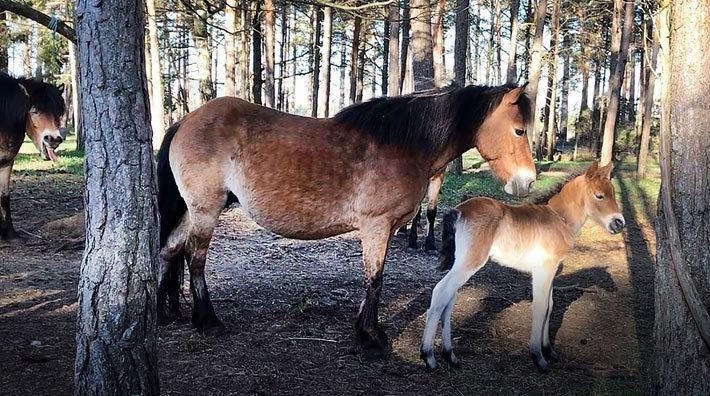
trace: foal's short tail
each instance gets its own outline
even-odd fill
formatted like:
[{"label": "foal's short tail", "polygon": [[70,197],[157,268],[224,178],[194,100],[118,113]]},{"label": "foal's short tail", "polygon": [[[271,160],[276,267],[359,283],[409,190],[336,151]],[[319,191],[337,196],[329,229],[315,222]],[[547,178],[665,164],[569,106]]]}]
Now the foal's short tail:
[{"label": "foal's short tail", "polygon": [[[185,202],[179,192],[169,161],[169,152],[172,141],[180,126],[180,121],[171,126],[167,131],[158,154],[157,170],[158,186],[158,205],[160,217],[160,248],[165,245],[170,234],[177,226],[187,209]],[[164,283],[166,289],[159,291],[158,299],[163,299],[167,298],[172,310],[179,311],[179,300],[180,290],[183,280],[185,259],[184,254],[180,253],[171,260],[168,273]]]},{"label": "foal's short tail", "polygon": [[460,216],[460,212],[456,209],[452,209],[444,216],[443,221],[442,246],[440,253],[440,259],[438,269],[442,271],[448,270],[453,267],[455,257],[455,234],[456,230],[455,226]]}]

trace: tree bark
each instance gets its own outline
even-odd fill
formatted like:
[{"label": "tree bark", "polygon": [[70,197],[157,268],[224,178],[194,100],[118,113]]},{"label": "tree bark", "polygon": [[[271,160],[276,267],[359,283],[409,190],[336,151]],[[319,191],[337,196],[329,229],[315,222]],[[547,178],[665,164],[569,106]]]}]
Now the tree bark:
[{"label": "tree bark", "polygon": [[710,173],[708,173],[710,145],[708,134],[710,127],[710,102],[707,93],[710,88],[710,56],[710,25],[707,18],[710,13],[710,3],[704,0],[675,0],[670,3],[670,17],[665,6],[661,16],[661,40],[664,56],[662,79],[663,91],[661,141],[661,158],[662,186],[656,223],[657,247],[655,286],[654,372],[651,393],[663,395],[710,395],[710,319],[708,315],[710,304],[710,252],[708,245],[710,233]]},{"label": "tree bark", "polygon": [[[623,76],[625,68],[630,37],[633,25],[633,13],[634,3],[630,1],[621,7],[619,4],[620,13],[623,8],[625,16],[623,27],[621,34],[621,43],[617,54],[612,49],[612,60],[615,60],[613,72],[609,76],[609,89],[608,104],[603,136],[600,162],[603,164],[609,163],[612,159],[620,97],[620,92],[623,81]],[[622,0],[616,0],[615,4],[625,2]],[[615,42],[614,37],[611,42]]]},{"label": "tree bark", "polygon": [[251,81],[249,68],[250,52],[249,45],[251,38],[251,26],[249,0],[240,0],[241,10],[239,18],[239,24],[241,28],[240,39],[242,44],[238,46],[239,52],[239,60],[236,73],[237,77],[237,84],[236,88],[238,95],[243,98],[248,99],[251,91],[250,83]]},{"label": "tree bark", "polygon": [[518,18],[519,0],[511,0],[511,29],[510,44],[508,52],[508,62],[506,76],[506,83],[517,83],[517,67],[516,60],[518,39],[519,23]]},{"label": "tree bark", "polygon": [[536,6],[533,23],[535,27],[531,52],[531,59],[529,77],[529,83],[527,87],[528,94],[534,107],[534,114],[532,132],[528,134],[528,138],[535,142],[535,150],[539,144],[541,111],[537,104],[538,87],[542,68],[543,46],[543,37],[547,4],[547,0],[538,0]]},{"label": "tree bark", "polygon": [[75,13],[82,120],[81,126],[86,139],[86,186],[85,199],[86,221],[86,250],[83,256],[79,285],[74,391],[76,395],[97,395],[130,394],[159,395],[159,385],[156,340],[156,265],[158,257],[158,234],[156,190],[146,83],[144,68],[144,2],[133,0],[115,0],[100,3],[84,0],[78,0]]},{"label": "tree bark", "polygon": [[236,84],[237,42],[236,38],[237,16],[237,0],[226,0],[225,5],[224,17],[225,55],[225,76],[224,95],[229,96],[236,96]]},{"label": "tree bark", "polygon": [[8,73],[8,64],[9,58],[8,59],[9,40],[10,42],[6,24],[7,14],[4,9],[0,6],[0,73]]},{"label": "tree bark", "polygon": [[262,104],[262,87],[263,83],[262,72],[262,48],[261,15],[261,0],[253,1],[254,12],[252,16],[251,30],[252,32],[252,72],[253,76],[252,93],[252,101],[257,104]]},{"label": "tree bark", "polygon": [[347,36],[346,29],[342,29],[340,36],[340,65],[339,104],[339,109],[343,109],[345,106],[346,88],[345,90],[346,82],[347,56]]},{"label": "tree bark", "polygon": [[162,142],[165,130],[164,123],[164,96],[160,55],[160,51],[158,37],[157,17],[156,13],[155,0],[146,0],[147,15],[148,23],[149,49],[151,69],[151,77],[150,77],[152,97],[151,98],[151,123],[153,132],[152,139],[153,147],[157,149]]},{"label": "tree bark", "polygon": [[276,104],[275,101],[275,63],[274,59],[275,51],[275,19],[274,0],[264,0],[264,60],[264,82],[265,106],[274,108]]},{"label": "tree bark", "polygon": [[567,127],[569,115],[569,101],[570,79],[570,37],[568,29],[563,29],[562,33],[563,37],[561,52],[563,59],[563,70],[560,95],[560,118],[558,122],[560,134],[565,140],[569,140],[572,136],[568,136],[568,127]]},{"label": "tree bark", "polygon": [[361,44],[361,37],[362,19],[358,16],[353,17],[353,31],[352,46],[350,60],[350,65],[351,69],[350,76],[350,91],[349,93],[350,103],[356,103],[357,95],[358,69],[358,55]]},{"label": "tree bark", "polygon": [[[468,40],[470,13],[469,8],[470,4],[469,0],[457,0],[455,10],[456,14],[455,19],[455,32],[454,55],[454,81],[459,86],[466,86],[466,60],[468,52]],[[463,172],[463,164],[462,157],[460,156],[453,160],[449,172],[460,176]]]},{"label": "tree bark", "polygon": [[315,15],[315,20],[314,33],[312,45],[313,51],[312,77],[311,81],[312,85],[311,91],[312,95],[311,100],[311,117],[317,117],[318,113],[320,82],[321,55],[323,8],[319,6],[312,6],[314,7],[313,11]]},{"label": "tree bark", "polygon": [[399,6],[395,3],[388,6],[389,37],[387,50],[388,64],[388,70],[387,93],[392,96],[398,96],[401,92],[400,60],[399,56],[400,18]]},{"label": "tree bark", "polygon": [[[550,56],[548,70],[548,87],[545,111],[545,122],[547,159],[550,161],[554,160],[554,154],[556,143],[556,135],[557,113],[556,109],[557,105],[557,66],[559,54],[558,44],[559,30],[560,30],[559,17],[560,0],[552,0],[551,27]],[[538,153],[538,159],[542,159],[541,150]]]},{"label": "tree bark", "polygon": [[651,51],[645,63],[644,61],[643,79],[644,83],[643,94],[640,101],[639,112],[642,112],[641,119],[641,136],[637,160],[637,174],[640,178],[645,176],[650,140],[650,133],[653,121],[652,112],[654,101],[656,58],[657,60],[659,49],[659,42],[653,30],[653,21],[649,18],[645,24],[645,39],[647,46]]},{"label": "tree bark", "polygon": [[285,59],[287,55],[287,48],[289,44],[289,36],[291,33],[289,27],[288,7],[281,7],[281,44],[279,47],[279,77],[277,81],[277,109],[285,112],[286,91],[285,87],[286,77],[287,60]]},{"label": "tree bark", "polygon": [[414,91],[420,91],[435,88],[433,58],[433,50],[431,30],[431,14],[428,0],[411,0],[410,4],[412,36],[412,68],[414,80]]},{"label": "tree bark", "polygon": [[365,21],[360,32],[359,47],[357,57],[357,66],[355,94],[355,102],[357,103],[362,102],[363,98],[364,80],[364,74],[366,57],[367,47],[366,47],[371,21]]},{"label": "tree bark", "polygon": [[331,67],[332,45],[333,14],[331,7],[325,7],[323,11],[323,30],[322,53],[322,60],[321,64],[322,74],[322,83],[320,87],[318,114],[319,117],[328,117],[330,111],[329,106],[331,90]]},{"label": "tree bark", "polygon": [[444,55],[444,23],[443,19],[445,11],[446,0],[437,0],[436,8],[433,14],[432,30],[434,79],[436,87],[440,87],[444,85],[445,74]]},{"label": "tree bark", "polygon": [[[407,77],[411,71],[409,68],[411,67],[409,50],[411,38],[410,32],[411,26],[411,16],[409,4],[409,0],[401,0],[402,12],[402,31],[400,67],[400,71],[401,75],[400,80],[400,94],[405,92],[405,86],[407,83]],[[409,88],[411,88],[410,84]]]}]

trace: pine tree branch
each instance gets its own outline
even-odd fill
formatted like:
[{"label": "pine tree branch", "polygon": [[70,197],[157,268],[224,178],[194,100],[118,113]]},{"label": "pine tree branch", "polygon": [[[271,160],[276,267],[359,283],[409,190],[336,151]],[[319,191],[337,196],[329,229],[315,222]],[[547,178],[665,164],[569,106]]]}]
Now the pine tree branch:
[{"label": "pine tree branch", "polygon": [[[5,10],[15,14],[32,20],[50,29],[54,30],[51,26],[53,18],[25,4],[8,0],[0,0],[0,10]],[[76,35],[74,29],[69,26],[63,21],[55,19],[56,23],[56,32],[63,36],[75,44],[76,41]]]}]

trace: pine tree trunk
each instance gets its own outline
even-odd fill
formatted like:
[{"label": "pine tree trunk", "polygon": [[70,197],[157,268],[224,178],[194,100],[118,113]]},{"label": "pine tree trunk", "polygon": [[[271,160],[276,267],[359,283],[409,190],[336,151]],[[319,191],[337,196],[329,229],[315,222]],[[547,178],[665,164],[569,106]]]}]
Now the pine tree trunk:
[{"label": "pine tree trunk", "polygon": [[387,52],[388,62],[388,70],[387,93],[391,96],[398,96],[401,92],[400,60],[399,55],[400,17],[399,6],[396,4],[389,4],[388,9],[389,36]]},{"label": "pine tree trunk", "polygon": [[275,19],[274,0],[264,0],[264,58],[265,62],[264,67],[264,92],[265,106],[274,108],[276,104],[275,97],[275,63],[274,59],[275,51]]},{"label": "pine tree trunk", "polygon": [[0,10],[0,73],[8,73],[8,63],[9,38],[7,26],[6,27],[7,12],[1,9]]},{"label": "pine tree trunk", "polygon": [[389,50],[390,30],[390,26],[389,19],[384,19],[383,36],[383,44],[381,54],[382,54],[381,81],[381,88],[382,96],[388,96],[389,66]]},{"label": "pine tree trunk", "polygon": [[407,77],[410,73],[411,64],[410,61],[411,54],[409,53],[410,41],[411,37],[410,33],[411,25],[411,16],[409,4],[409,0],[401,0],[402,8],[402,35],[401,46],[400,71],[401,75],[400,80],[400,93],[404,93],[407,82]]},{"label": "pine tree trunk", "polygon": [[[554,155],[556,143],[557,106],[557,66],[559,54],[558,41],[560,27],[559,20],[559,14],[560,0],[552,0],[551,25],[550,58],[548,68],[548,87],[545,111],[546,149],[547,153],[547,159],[550,161],[554,160]],[[538,159],[542,159],[542,152],[538,151]]]},{"label": "pine tree trunk", "polygon": [[371,21],[365,21],[360,32],[359,47],[357,57],[357,65],[355,97],[355,102],[357,103],[362,102],[363,98],[364,80],[364,75],[367,47],[367,39]]},{"label": "pine tree trunk", "polygon": [[[468,36],[470,16],[469,8],[470,4],[469,0],[457,0],[455,8],[456,15],[455,18],[455,32],[454,55],[454,81],[458,86],[466,86],[466,60],[468,52]],[[448,171],[459,176],[463,173],[463,161],[460,155],[452,163]]]},{"label": "pine tree trunk", "polygon": [[322,74],[322,83],[320,87],[318,111],[318,117],[329,117],[329,107],[331,87],[331,70],[332,40],[333,16],[332,7],[325,7],[323,11],[323,28],[322,51],[322,60],[321,64]]},{"label": "pine tree trunk", "polygon": [[508,51],[508,62],[506,76],[506,83],[517,83],[517,67],[516,60],[518,39],[519,23],[518,18],[519,0],[511,0],[511,28],[510,45]]},{"label": "pine tree trunk", "polygon": [[432,36],[430,23],[431,19],[431,14],[428,0],[411,0],[410,4],[412,36],[412,68],[414,80],[414,91],[419,91],[431,89],[435,87],[434,76]]},{"label": "pine tree trunk", "polygon": [[534,140],[534,150],[538,150],[541,130],[540,123],[541,115],[540,108],[536,105],[537,101],[538,87],[542,69],[543,45],[543,36],[547,4],[547,0],[537,0],[533,23],[535,27],[533,39],[533,44],[531,50],[531,61],[529,69],[529,84],[527,88],[528,95],[534,107],[534,115],[532,133],[528,133],[528,138]]},{"label": "pine tree trunk", "polygon": [[68,55],[70,66],[70,75],[72,88],[71,93],[73,117],[73,123],[74,131],[76,135],[77,147],[80,150],[85,150],[85,137],[81,128],[81,114],[79,100],[79,94],[77,62],[77,55],[75,51],[75,44],[70,42],[68,45]]},{"label": "pine tree trunk", "polygon": [[343,109],[345,106],[346,88],[345,90],[346,84],[347,56],[347,34],[345,29],[341,30],[340,47],[340,81],[339,88],[340,92],[339,103],[339,109]]},{"label": "pine tree trunk", "polygon": [[251,32],[250,1],[248,0],[241,0],[240,24],[241,30],[240,39],[241,37],[241,45],[237,46],[241,49],[237,73],[237,84],[236,88],[239,96],[245,99],[249,99],[251,92],[251,82],[249,66],[250,62],[250,48],[248,44],[251,42]]},{"label": "pine tree trunk", "polygon": [[252,6],[255,7],[252,16],[252,21],[251,25],[252,29],[252,72],[253,76],[252,93],[252,101],[257,104],[262,104],[262,87],[263,83],[262,72],[262,48],[261,15],[261,0],[252,1]]},{"label": "pine tree trunk", "polygon": [[312,95],[311,100],[311,117],[318,117],[319,94],[320,86],[321,53],[322,35],[323,8],[319,6],[314,6],[315,22],[313,40],[312,46],[313,50],[312,77],[311,81],[312,85],[311,91]]},{"label": "pine tree trunk", "polygon": [[445,74],[444,57],[444,23],[443,19],[445,11],[446,0],[437,0],[436,8],[433,13],[432,29],[433,51],[434,80],[437,87],[440,87],[444,85]]},{"label": "pine tree trunk", "polygon": [[[236,77],[235,79],[237,57],[236,53],[237,49],[236,30],[237,21],[236,14],[237,0],[226,0],[224,13],[225,19],[224,18],[225,54],[225,75],[224,96],[236,96]],[[151,1],[155,0],[147,0]]]},{"label": "pine tree trunk", "polygon": [[568,29],[564,29],[562,32],[563,38],[561,51],[563,58],[563,68],[562,83],[560,95],[560,118],[558,122],[560,135],[566,140],[568,140],[572,137],[568,135],[568,127],[567,127],[569,115],[569,101],[570,79],[570,37]]},{"label": "pine tree trunk", "polygon": [[149,61],[151,65],[151,90],[152,94],[151,101],[151,122],[153,133],[153,138],[152,142],[155,149],[159,148],[163,138],[165,130],[164,123],[164,97],[162,75],[162,71],[160,59],[160,51],[158,37],[158,28],[157,26],[155,0],[146,0],[147,16],[148,22],[149,50],[150,56]]},{"label": "pine tree trunk", "polygon": [[644,63],[643,78],[643,93],[638,111],[642,112],[640,132],[641,137],[638,151],[637,164],[637,174],[640,178],[645,176],[649,148],[651,127],[653,123],[652,110],[654,102],[654,93],[656,77],[654,73],[659,50],[659,42],[653,30],[653,21],[649,18],[645,24],[645,39],[647,46],[652,51]]},{"label": "pine tree trunk", "polygon": [[[621,41],[618,53],[614,53],[612,48],[612,60],[615,60],[613,72],[609,74],[609,97],[603,136],[600,162],[605,165],[612,160],[617,118],[619,109],[620,95],[629,44],[633,23],[633,14],[634,2],[626,2],[619,5],[620,13],[622,9],[625,13],[623,28],[621,34]],[[615,4],[625,2],[622,0],[616,0]],[[614,37],[611,42],[615,42]]]},{"label": "pine tree trunk", "polygon": [[86,225],[86,250],[83,256],[79,285],[74,391],[75,395],[99,395],[127,394],[159,395],[159,386],[156,335],[156,265],[158,258],[158,234],[156,190],[146,81],[144,71],[144,2],[132,0],[115,0],[100,3],[84,0],[78,0],[75,11],[82,120],[82,130],[86,138],[86,188],[85,195]]},{"label": "pine tree trunk", "polygon": [[710,88],[710,56],[710,26],[707,19],[710,14],[710,4],[705,0],[675,0],[670,3],[670,17],[665,6],[660,16],[661,36],[664,58],[662,78],[663,91],[661,139],[661,156],[662,188],[656,225],[657,241],[655,288],[654,358],[651,393],[662,395],[710,395],[710,327],[708,312],[710,305],[710,250],[707,243],[710,235],[710,175],[708,168],[710,117],[710,100],[707,93]]},{"label": "pine tree trunk", "polygon": [[285,90],[286,74],[287,63],[285,58],[286,56],[286,48],[288,47],[289,39],[289,33],[290,33],[288,25],[289,21],[288,14],[288,7],[281,7],[281,44],[279,47],[279,76],[277,82],[277,110],[286,111],[284,106],[286,93]]},{"label": "pine tree trunk", "polygon": [[[583,113],[589,110],[588,100],[589,94],[589,86],[590,62],[587,58],[586,24],[584,22],[580,22],[579,26],[580,47],[581,71],[582,86],[581,93],[581,97],[579,117],[581,118]],[[581,21],[585,21],[585,15],[584,8],[580,7],[576,18]],[[575,132],[577,136],[579,131]]]},{"label": "pine tree trunk", "polygon": [[212,72],[212,60],[207,21],[208,15],[206,10],[198,8],[192,19],[192,32],[195,49],[197,53],[197,69],[199,84],[200,103],[204,103],[214,98],[215,94],[213,89]]},{"label": "pine tree trunk", "polygon": [[501,84],[502,78],[502,70],[501,49],[502,45],[501,40],[501,24],[502,19],[501,6],[501,0],[494,0],[495,11],[494,12],[496,16],[494,19],[494,28],[493,30],[494,34],[493,36],[494,40],[493,44],[495,49],[495,65],[493,66],[495,70],[495,84]]},{"label": "pine tree trunk", "polygon": [[353,19],[353,31],[352,46],[350,60],[350,84],[349,95],[350,103],[357,103],[358,66],[358,55],[361,44],[361,37],[362,19],[356,15]]}]

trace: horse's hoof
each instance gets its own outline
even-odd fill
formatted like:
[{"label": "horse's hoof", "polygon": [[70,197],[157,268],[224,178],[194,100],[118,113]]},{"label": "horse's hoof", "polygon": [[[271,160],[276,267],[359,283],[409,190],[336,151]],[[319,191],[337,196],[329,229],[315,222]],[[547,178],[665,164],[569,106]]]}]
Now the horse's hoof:
[{"label": "horse's hoof", "polygon": [[418,243],[414,242],[410,242],[407,247],[411,250],[414,251],[418,251],[419,249]]},{"label": "horse's hoof", "polygon": [[217,317],[213,315],[214,316],[204,318],[200,320],[194,317],[193,318],[193,324],[198,332],[210,337],[218,336],[224,333],[225,328],[221,321]]},{"label": "horse's hoof", "polygon": [[552,347],[547,347],[549,348],[543,348],[543,355],[547,361],[551,363],[557,362],[561,361],[560,360],[559,356]]},{"label": "horse's hoof", "polygon": [[443,350],[442,352],[442,356],[444,360],[448,362],[449,365],[455,368],[459,368],[460,364],[458,358],[454,355],[453,350]]},{"label": "horse's hoof", "polygon": [[535,365],[538,369],[538,371],[542,374],[549,372],[549,366],[547,362],[543,356],[539,353],[535,353],[531,352],[530,355]]},{"label": "horse's hoof", "polygon": [[426,351],[422,350],[420,350],[420,358],[424,361],[427,371],[432,371],[436,370],[437,366],[436,360],[435,358],[432,350]]},{"label": "horse's hoof", "polygon": [[203,332],[205,336],[210,337],[214,337],[221,336],[225,331],[225,327],[220,321],[218,324],[214,324],[207,327],[203,328]]},{"label": "horse's hoof", "polygon": [[380,355],[385,354],[389,348],[389,342],[386,333],[379,328],[371,329],[364,329],[360,328],[357,332],[358,337],[367,355]]}]

